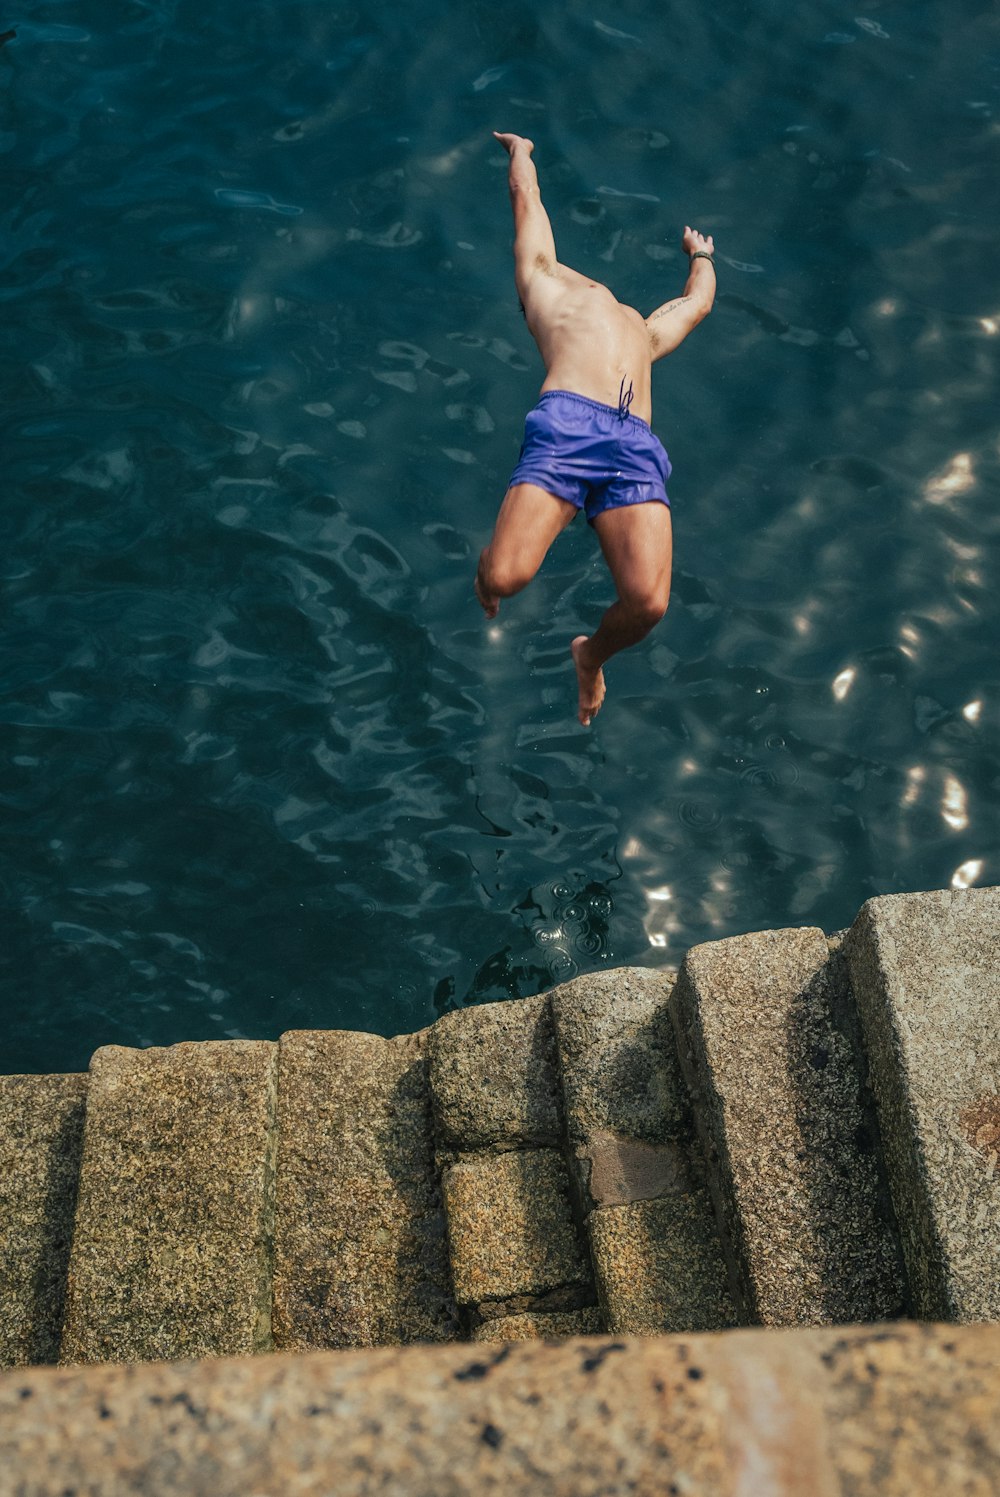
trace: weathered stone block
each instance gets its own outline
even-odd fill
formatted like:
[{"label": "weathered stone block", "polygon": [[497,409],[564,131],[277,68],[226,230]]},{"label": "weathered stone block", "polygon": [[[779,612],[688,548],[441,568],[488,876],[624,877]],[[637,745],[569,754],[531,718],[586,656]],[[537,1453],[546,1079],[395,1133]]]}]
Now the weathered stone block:
[{"label": "weathered stone block", "polygon": [[917,1312],[922,1316],[966,1321],[1000,1319],[1000,888],[887,896],[870,900],[860,911],[844,945],[864,1027],[894,1201]]},{"label": "weathered stone block", "polygon": [[499,1346],[422,1346],[138,1367],[36,1368],[0,1376],[0,1471],[4,1491],[28,1497],[74,1492],[90,1496],[245,1497],[249,1493],[294,1493],[296,1497],[375,1493],[384,1497],[601,1497],[614,1493],[773,1497],[988,1497],[1000,1489],[1000,1326],[933,1327],[913,1325],[639,1338],[597,1336]]},{"label": "weathered stone block", "polygon": [[876,1321],[903,1312],[905,1291],[896,1242],[882,1206],[874,1138],[866,1109],[848,992],[821,930],[801,929],[757,933],[695,947],[687,954],[674,992],[673,1015],[708,1161],[708,1171],[736,1273],[742,1316],[769,1324]]},{"label": "weathered stone block", "polygon": [[550,993],[566,1099],[568,1131],[575,1150],[578,1190],[584,1207],[596,1279],[611,1330],[707,1329],[735,1323],[735,1314],[726,1285],[726,1269],[711,1201],[704,1185],[701,1160],[669,1011],[674,974],[629,968],[583,976]]},{"label": "weathered stone block", "polygon": [[276,1046],[261,1041],[182,1043],[166,1049],[134,1050],[111,1046],[98,1050],[91,1061],[86,1124],[61,1357],[64,1362],[127,1361],[250,1352],[269,1348]]},{"label": "weathered stone block", "polygon": [[679,1068],[668,1005],[674,978],[672,973],[638,968],[621,968],[586,975],[556,988],[548,995],[555,1023],[569,1137],[572,1143],[585,1143],[596,1136],[611,1135],[651,1145],[689,1137],[691,1122],[684,1083]]},{"label": "weathered stone block", "polygon": [[306,1031],[285,1033],[279,1045],[279,1140],[274,1281],[274,1335],[276,1348],[291,1350],[442,1340],[457,1335],[458,1325],[451,1289],[445,1222],[436,1173],[424,1036],[388,1040],[364,1033]]},{"label": "weathered stone block", "polygon": [[551,1145],[560,1142],[561,1118],[551,1019],[547,998],[543,997],[477,1006],[446,1013],[429,1031],[430,1074],[440,1147],[465,1151]]},{"label": "weathered stone block", "polygon": [[551,1313],[532,1312],[495,1318],[485,1321],[473,1331],[471,1339],[475,1343],[523,1341],[602,1333],[605,1328],[600,1310],[596,1307],[588,1307],[574,1311]]},{"label": "weathered stone block", "polygon": [[85,1075],[0,1076],[0,1357],[0,1366],[52,1362],[58,1359],[69,1257],[81,1156],[87,1080]]},{"label": "weathered stone block", "polygon": [[588,1221],[599,1296],[608,1331],[615,1333],[655,1334],[668,1331],[713,1330],[734,1326],[736,1319],[707,1190],[690,1189],[683,1192],[594,1211]]},{"label": "weathered stone block", "polygon": [[570,1210],[566,1172],[562,1157],[552,1149],[467,1157],[445,1169],[442,1180],[447,1216],[455,1292],[460,1305],[473,1305],[488,1300],[543,1292],[567,1284],[589,1285],[590,1274]]},{"label": "weathered stone block", "polygon": [[693,1124],[669,1013],[673,975],[631,967],[581,976],[550,993],[560,1068],[566,1102],[567,1133],[574,1152],[577,1188],[584,1213],[596,1207],[655,1197],[678,1188],[678,1178],[687,1176],[687,1154],[693,1139]]}]

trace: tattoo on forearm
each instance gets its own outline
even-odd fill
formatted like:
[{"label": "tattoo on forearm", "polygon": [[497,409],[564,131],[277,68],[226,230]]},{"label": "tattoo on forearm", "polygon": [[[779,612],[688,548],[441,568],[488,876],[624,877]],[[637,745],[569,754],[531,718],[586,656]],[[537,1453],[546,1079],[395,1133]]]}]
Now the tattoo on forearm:
[{"label": "tattoo on forearm", "polygon": [[651,322],[669,313],[688,302],[691,298],[685,295],[678,298],[665,305],[652,314],[647,321]]}]

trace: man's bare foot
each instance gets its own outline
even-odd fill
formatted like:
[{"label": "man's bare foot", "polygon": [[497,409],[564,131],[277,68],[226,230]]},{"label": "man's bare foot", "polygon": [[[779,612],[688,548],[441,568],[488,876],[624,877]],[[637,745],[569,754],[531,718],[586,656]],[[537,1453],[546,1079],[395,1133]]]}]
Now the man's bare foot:
[{"label": "man's bare foot", "polygon": [[477,572],[474,584],[476,596],[485,613],[487,619],[493,619],[498,615],[500,598],[490,596],[484,593],[478,572]]},{"label": "man's bare foot", "polygon": [[582,726],[589,727],[592,719],[600,709],[606,693],[606,687],[602,669],[590,667],[585,661],[584,656],[585,648],[589,641],[589,636],[581,635],[572,640],[571,649],[578,679],[579,697],[578,715]]}]

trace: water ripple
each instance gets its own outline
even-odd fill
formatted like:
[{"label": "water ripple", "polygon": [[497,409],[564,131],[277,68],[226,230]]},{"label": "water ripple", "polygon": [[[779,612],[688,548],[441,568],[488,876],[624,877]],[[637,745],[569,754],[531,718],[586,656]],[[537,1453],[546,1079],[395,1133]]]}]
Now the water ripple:
[{"label": "water ripple", "polygon": [[[642,1],[623,17],[570,19],[550,7],[380,9],[266,3],[190,14],[155,4],[99,30],[75,0],[34,21],[5,49],[5,309],[3,570],[6,649],[0,674],[7,835],[0,874],[7,909],[8,1069],[79,1069],[97,1042],[148,1044],[339,1024],[390,1033],[423,1025],[450,1006],[529,993],[613,962],[674,962],[692,942],[785,922],[841,927],[870,893],[996,881],[1000,864],[996,561],[1000,467],[995,417],[1000,307],[986,277],[996,89],[988,20],[905,13],[849,18],[723,4],[678,18]],[[721,284],[713,318],[654,377],[654,422],[672,453],[676,556],[672,609],[647,644],[611,662],[609,704],[589,735],[575,724],[569,638],[596,625],[611,593],[591,532],[567,529],[534,584],[485,629],[470,588],[540,375],[511,281],[509,207],[494,126],[531,134],[561,254],[645,311],[683,288],[679,232],[692,215],[716,234]],[[684,82],[686,107],[664,133],[662,60]]]}]

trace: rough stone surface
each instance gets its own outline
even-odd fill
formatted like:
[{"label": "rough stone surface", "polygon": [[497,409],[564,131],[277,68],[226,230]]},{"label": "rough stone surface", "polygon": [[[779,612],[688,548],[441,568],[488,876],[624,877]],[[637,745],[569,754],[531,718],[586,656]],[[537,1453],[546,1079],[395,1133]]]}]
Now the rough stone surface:
[{"label": "rough stone surface", "polygon": [[587,1307],[580,1310],[556,1313],[530,1313],[498,1317],[485,1321],[472,1332],[472,1342],[499,1342],[532,1340],[602,1333],[605,1328],[600,1310],[596,1307]]},{"label": "rough stone surface", "polygon": [[467,1494],[596,1497],[611,1493],[727,1497],[992,1497],[1000,1487],[1000,1326],[938,1327],[912,1325],[631,1339],[600,1337],[496,1346],[428,1346],[123,1368],[35,1369],[0,1376],[0,1495],[35,1497],[71,1492],[92,1497],[246,1497],[246,1493],[399,1497],[463,1497]]},{"label": "rough stone surface", "polygon": [[430,1073],[439,1143],[443,1149],[473,1150],[557,1145],[561,1136],[561,1119],[551,1019],[546,996],[524,1000],[475,1006],[444,1014],[429,1032]]},{"label": "rough stone surface", "polygon": [[673,1331],[721,1329],[735,1325],[735,1314],[707,1191],[694,1189],[597,1211],[588,1220],[599,1297],[609,1332],[643,1334]]},{"label": "rough stone surface", "polygon": [[1000,1175],[996,1167],[1000,1134],[1000,888],[887,896],[866,903],[845,942],[851,977],[864,1025],[883,1138],[908,1270],[919,1315],[964,1321],[1000,1319]]},{"label": "rough stone surface", "polygon": [[686,1188],[689,1166],[685,1149],[676,1142],[658,1145],[628,1139],[612,1134],[598,1134],[577,1147],[575,1158],[589,1206],[615,1206],[637,1201],[651,1200]]},{"label": "rough stone surface", "polygon": [[85,1075],[0,1076],[0,1306],[0,1367],[56,1361],[58,1357],[83,1134],[87,1079]]},{"label": "rough stone surface", "polygon": [[92,1059],[75,1231],[71,1252],[61,1359],[65,1362],[150,1359],[252,1352],[270,1347],[270,1293],[276,1045],[263,1042],[182,1043],[165,1049],[132,1050],[113,1046],[98,1050]]},{"label": "rough stone surface", "polygon": [[566,1101],[567,1127],[576,1162],[576,1185],[587,1227],[599,1292],[610,1329],[648,1332],[734,1325],[736,1317],[726,1283],[726,1270],[669,1012],[674,974],[627,967],[576,979],[550,993]]},{"label": "rough stone surface", "polygon": [[673,1011],[682,1061],[689,1078],[720,1218],[724,1223],[743,1318],[769,1324],[875,1321],[904,1313],[906,1296],[898,1249],[882,1196],[846,987],[821,930],[801,929],[758,933],[695,947],[687,954],[674,993]]},{"label": "rough stone surface", "polygon": [[915,1497],[994,1497],[1000,1489],[1000,1423],[996,1415],[1000,1375],[1000,1327],[903,1326],[897,1325],[830,1332],[820,1353],[826,1377],[824,1402],[840,1493],[879,1497],[910,1493]]},{"label": "rough stone surface", "polygon": [[552,1149],[466,1157],[443,1171],[442,1182],[447,1215],[455,1293],[460,1305],[475,1305],[482,1301],[543,1292],[562,1285],[588,1285],[590,1274],[571,1213],[566,1172],[562,1157]]},{"label": "rough stone surface", "polygon": [[424,1035],[391,1040],[365,1033],[303,1031],[284,1034],[279,1045],[279,1139],[274,1280],[274,1338],[277,1349],[297,1350],[443,1340],[459,1333],[451,1290],[445,1222],[435,1169]]},{"label": "rough stone surface", "polygon": [[684,1083],[679,1069],[668,1005],[674,974],[638,968],[621,968],[590,974],[555,988],[549,995],[554,1020],[565,1099],[567,1130],[572,1143],[585,1144],[594,1137],[614,1136],[653,1145],[690,1137],[690,1116]]}]

